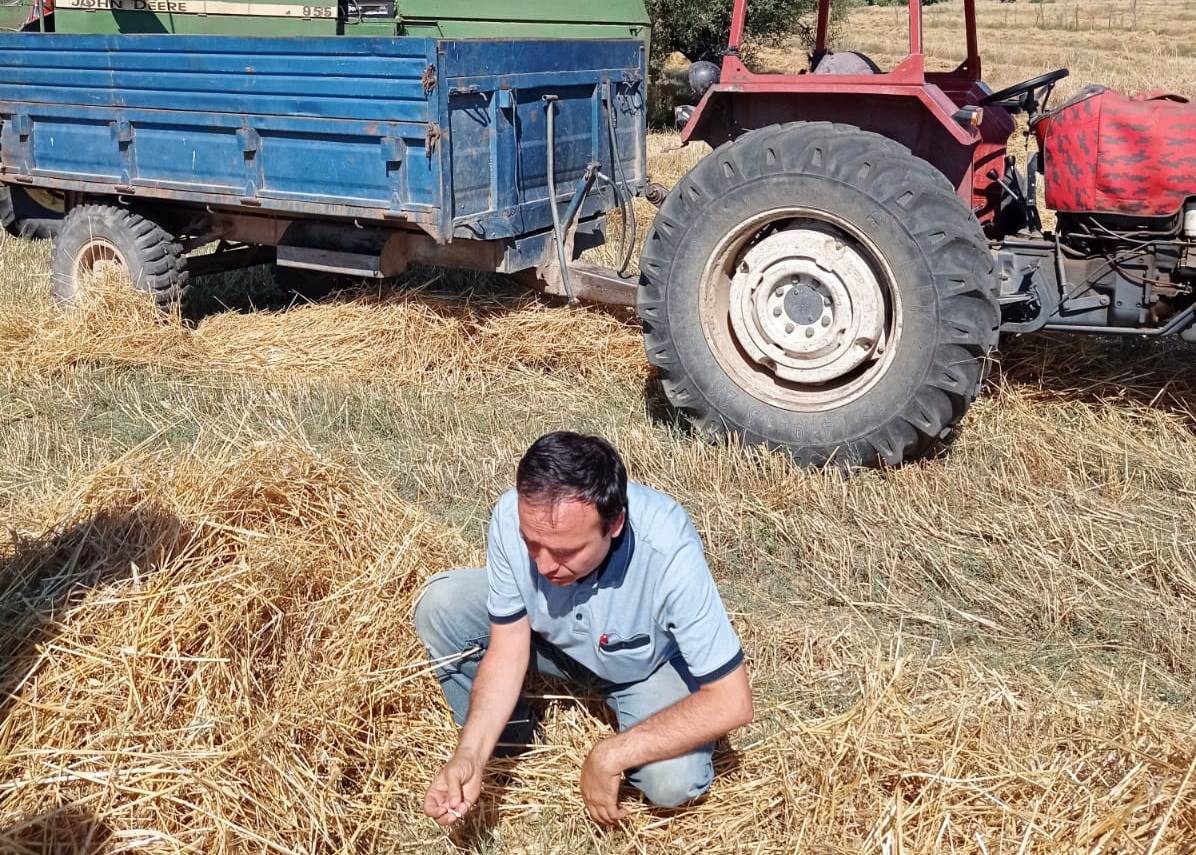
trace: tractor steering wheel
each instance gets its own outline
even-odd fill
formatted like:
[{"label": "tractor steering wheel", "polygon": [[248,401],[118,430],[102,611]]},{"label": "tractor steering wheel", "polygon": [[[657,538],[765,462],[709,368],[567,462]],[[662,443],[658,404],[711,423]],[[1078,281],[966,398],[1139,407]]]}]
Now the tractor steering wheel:
[{"label": "tractor steering wheel", "polygon": [[[1069,69],[1060,68],[995,92],[980,101],[980,106],[998,105],[1013,113],[1022,112],[1033,113],[1040,105],[1045,105],[1056,83],[1070,75]],[[1045,90],[1040,100],[1036,94],[1040,89]]]}]

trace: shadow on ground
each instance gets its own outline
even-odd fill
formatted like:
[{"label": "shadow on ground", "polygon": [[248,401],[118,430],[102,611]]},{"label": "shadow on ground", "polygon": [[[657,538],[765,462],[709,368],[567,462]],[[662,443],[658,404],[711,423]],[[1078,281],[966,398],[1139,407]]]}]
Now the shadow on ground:
[{"label": "shadow on ground", "polygon": [[0,831],[0,851],[14,855],[91,855],[106,851],[113,838],[111,830],[101,821],[79,806],[68,804],[15,822]]},{"label": "shadow on ground", "polygon": [[6,719],[13,704],[19,703],[20,689],[37,676],[44,644],[60,633],[73,608],[79,605],[91,591],[113,585],[139,574],[141,578],[160,567],[166,556],[187,542],[190,535],[185,525],[176,517],[153,506],[139,505],[128,508],[106,509],[32,539],[10,531],[0,542],[0,663],[0,724]]},{"label": "shadow on ground", "polygon": [[[299,271],[305,276],[277,277],[273,265],[249,268],[197,278],[193,283],[188,303],[187,317],[195,323],[221,312],[281,311],[315,302],[359,301],[364,297],[381,300],[405,294],[424,293],[441,300],[455,298],[491,304],[495,314],[524,302],[529,292],[506,276],[440,268],[414,268],[402,277],[383,280],[369,280]],[[279,282],[292,279],[301,286],[300,291],[290,290]]]},{"label": "shadow on ground", "polygon": [[[23,687],[37,679],[46,644],[60,634],[71,613],[90,592],[152,573],[171,554],[189,541],[190,531],[176,516],[150,505],[136,502],[130,506],[104,509],[31,538],[9,530],[0,537],[0,668],[0,728],[21,701]],[[86,855],[107,851],[114,833],[82,806],[66,804],[18,820],[7,814],[0,832],[0,852],[36,855]]]},{"label": "shadow on ground", "polygon": [[1003,340],[994,382],[1050,393],[1062,400],[1093,404],[1121,403],[1128,402],[1179,415],[1196,431],[1196,346],[1177,338],[1158,340],[1051,334],[1034,334],[1023,336],[1008,336]]}]

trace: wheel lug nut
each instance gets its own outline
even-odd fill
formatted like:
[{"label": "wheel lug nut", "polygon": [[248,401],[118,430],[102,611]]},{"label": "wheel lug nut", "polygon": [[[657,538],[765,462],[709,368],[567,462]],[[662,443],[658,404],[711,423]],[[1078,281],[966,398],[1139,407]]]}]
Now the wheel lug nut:
[{"label": "wheel lug nut", "polygon": [[795,325],[791,323],[787,323],[785,327],[786,334],[792,334],[795,329]]},{"label": "wheel lug nut", "polygon": [[831,325],[831,317],[823,317],[821,321],[821,326],[825,328]]},{"label": "wheel lug nut", "polygon": [[806,338],[813,338],[815,335],[815,331],[812,327],[806,328],[805,334]]},{"label": "wheel lug nut", "polygon": [[779,306],[773,309],[773,314],[775,317],[779,317],[783,314],[783,309]]}]

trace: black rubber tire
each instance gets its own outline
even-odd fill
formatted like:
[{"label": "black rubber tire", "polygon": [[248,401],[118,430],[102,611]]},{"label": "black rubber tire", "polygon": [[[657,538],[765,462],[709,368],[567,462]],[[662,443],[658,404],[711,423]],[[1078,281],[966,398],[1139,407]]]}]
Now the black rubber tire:
[{"label": "black rubber tire", "polygon": [[[724,145],[698,163],[669,194],[649,234],[641,262],[642,280],[638,303],[649,361],[658,369],[670,404],[690,415],[702,431],[714,435],[736,434],[748,443],[788,450],[803,465],[843,467],[897,465],[928,453],[951,434],[980,390],[990,354],[997,344],[1000,319],[992,257],[980,225],[941,173],[892,140],[853,127],[823,123],[795,123],[756,130]],[[805,413],[768,403],[744,390],[719,364],[702,328],[698,286],[714,246],[744,223],[771,210],[802,204],[831,213],[866,233],[892,268],[900,304],[902,329],[886,372],[870,390],[834,409]]]},{"label": "black rubber tire", "polygon": [[0,223],[7,232],[15,237],[34,239],[51,239],[57,234],[61,226],[63,214],[40,204],[23,187],[12,185],[8,186],[0,185]]},{"label": "black rubber tire", "polygon": [[122,207],[100,204],[85,204],[72,209],[65,217],[54,247],[51,266],[52,295],[62,305],[74,304],[81,297],[84,283],[76,281],[73,270],[76,257],[88,242],[99,237],[114,246],[125,259],[129,279],[136,289],[150,296],[158,307],[166,311],[185,310],[190,286],[185,254],[182,248],[168,231],[154,221]]}]

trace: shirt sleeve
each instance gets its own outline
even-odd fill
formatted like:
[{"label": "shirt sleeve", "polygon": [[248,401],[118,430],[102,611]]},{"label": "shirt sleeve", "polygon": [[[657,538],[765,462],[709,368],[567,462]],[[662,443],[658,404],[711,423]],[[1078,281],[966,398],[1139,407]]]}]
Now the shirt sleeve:
[{"label": "shirt sleeve", "polygon": [[487,607],[491,621],[498,624],[515,623],[527,614],[526,606],[515,580],[514,573],[505,548],[500,501],[492,515],[487,540],[487,555],[486,572],[488,583]]},{"label": "shirt sleeve", "polygon": [[686,537],[667,567],[664,578],[665,593],[658,618],[661,628],[673,638],[690,673],[700,686],[715,682],[735,670],[743,661],[744,657],[739,639],[731,623],[706,561],[700,539],[691,524],[692,537]]}]

